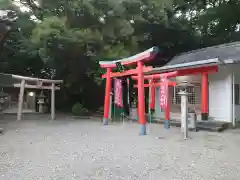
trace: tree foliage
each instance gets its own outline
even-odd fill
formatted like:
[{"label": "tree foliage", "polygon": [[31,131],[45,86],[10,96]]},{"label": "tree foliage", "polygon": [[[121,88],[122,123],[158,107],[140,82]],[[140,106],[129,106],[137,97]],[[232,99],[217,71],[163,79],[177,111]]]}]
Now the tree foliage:
[{"label": "tree foliage", "polygon": [[118,59],[129,56],[155,45],[160,47],[161,52],[152,63],[152,65],[162,65],[172,57],[178,53],[202,47],[239,40],[240,16],[240,4],[239,0],[147,0],[124,0],[120,1],[112,0],[60,0],[56,1],[44,0],[21,0],[22,5],[27,11],[23,12],[9,0],[0,0],[0,7],[8,13],[1,17],[3,24],[12,27],[7,37],[2,43],[3,47],[0,56],[0,70],[3,72],[50,78],[64,79],[64,86],[60,99],[64,105],[69,107],[78,102],[89,108],[96,108],[102,104],[104,88],[100,74],[103,73],[98,64],[98,60],[109,60]]}]

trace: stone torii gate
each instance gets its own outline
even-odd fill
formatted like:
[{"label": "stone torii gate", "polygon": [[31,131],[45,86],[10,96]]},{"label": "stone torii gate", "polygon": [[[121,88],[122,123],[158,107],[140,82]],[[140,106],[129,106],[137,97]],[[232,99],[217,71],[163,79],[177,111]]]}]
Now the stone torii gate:
[{"label": "stone torii gate", "polygon": [[[19,87],[20,89],[18,103],[17,120],[21,120],[22,118],[22,112],[23,106],[24,94],[25,88],[34,89],[40,89],[51,90],[51,119],[54,120],[55,118],[55,90],[59,90],[61,88],[56,85],[63,83],[63,80],[57,80],[43,79],[28,77],[16,75],[12,75],[12,78],[20,81],[20,83],[16,83],[12,85],[15,87]],[[35,85],[29,84],[26,82],[33,82],[37,83]],[[48,85],[43,85],[45,84],[50,84]]]}]

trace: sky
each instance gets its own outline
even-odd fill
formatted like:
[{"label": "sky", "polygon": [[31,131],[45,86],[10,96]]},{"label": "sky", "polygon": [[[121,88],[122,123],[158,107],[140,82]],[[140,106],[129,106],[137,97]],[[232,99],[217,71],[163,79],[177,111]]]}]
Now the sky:
[{"label": "sky", "polygon": [[[25,12],[30,12],[31,10],[27,7],[23,5],[20,1],[21,0],[13,0],[13,4],[17,6],[18,8],[19,6],[20,11]],[[33,15],[29,18],[31,18],[31,20],[36,21],[38,21],[36,17]]]},{"label": "sky", "polygon": [[30,12],[30,9],[22,4],[21,5],[20,0],[14,0],[13,3],[14,5],[18,6],[21,11],[24,12]]}]

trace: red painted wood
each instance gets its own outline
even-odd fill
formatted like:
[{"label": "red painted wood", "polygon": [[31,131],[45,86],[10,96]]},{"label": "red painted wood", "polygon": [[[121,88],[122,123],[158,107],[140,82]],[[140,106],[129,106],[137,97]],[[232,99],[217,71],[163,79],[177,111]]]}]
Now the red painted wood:
[{"label": "red painted wood", "polygon": [[209,66],[207,67],[194,68],[190,69],[178,70],[178,76],[191,75],[195,74],[208,73],[214,73],[218,71],[218,66]]},{"label": "red painted wood", "polygon": [[140,62],[139,60],[137,69],[138,71],[138,104],[139,122],[141,125],[145,125],[146,124],[145,115],[145,108],[144,91],[144,80],[143,69],[143,65],[141,61]]},{"label": "red painted wood", "polygon": [[111,72],[111,68],[107,68],[107,74],[106,83],[105,92],[104,107],[104,118],[106,119],[110,118],[108,117],[109,115],[109,110],[110,100],[111,84],[111,78],[110,76]]},{"label": "red painted wood", "polygon": [[151,94],[150,99],[150,109],[154,110],[155,108],[155,88],[156,87],[152,86],[154,83],[154,80],[149,80],[149,83],[151,86],[150,89],[150,96]]},{"label": "red painted wood", "polygon": [[[179,70],[172,72],[165,73],[159,74],[146,75],[145,74],[144,79],[159,79],[163,76],[165,76],[169,78],[171,77],[180,76],[188,75],[199,74],[206,72],[210,73],[214,73],[218,71],[218,67],[217,65],[215,66],[211,66],[195,68],[185,69]],[[130,77],[134,80],[137,80],[137,76],[135,75]]]},{"label": "red painted wood", "polygon": [[202,113],[208,113],[208,73],[202,73],[202,79],[201,88],[202,86],[201,91],[202,91],[201,100],[202,101],[201,104],[201,109]]},{"label": "red painted wood", "polygon": [[[144,87],[150,87],[150,86],[154,87],[158,87],[164,84],[161,82],[156,82],[152,84],[144,84]],[[168,82],[168,86],[176,86],[176,82]],[[134,88],[137,88],[139,86],[135,85],[134,84]]]},{"label": "red painted wood", "polygon": [[[145,74],[144,79],[149,79],[147,80],[152,79],[159,79],[163,77],[168,77],[168,78],[177,76],[178,72],[176,71],[172,72],[164,73],[160,74],[146,75]],[[137,76],[135,75],[130,77],[134,80],[137,80]]]},{"label": "red painted wood", "polygon": [[[127,76],[135,74],[139,73],[138,72],[138,70],[136,69],[130,69],[132,70],[127,70],[123,72],[112,72],[110,75],[111,79],[113,77],[120,77]],[[152,70],[152,67],[148,67],[144,66],[143,68],[143,72],[148,72]],[[107,76],[107,74],[103,74],[102,77],[102,78],[106,78]]]}]

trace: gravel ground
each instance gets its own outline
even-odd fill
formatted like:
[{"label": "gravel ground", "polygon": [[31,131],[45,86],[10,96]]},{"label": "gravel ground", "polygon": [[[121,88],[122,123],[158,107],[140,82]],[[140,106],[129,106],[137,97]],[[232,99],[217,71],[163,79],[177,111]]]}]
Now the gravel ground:
[{"label": "gravel ground", "polygon": [[0,125],[5,129],[6,133],[0,136],[0,179],[3,180],[107,180],[177,180],[184,179],[195,180],[240,180],[240,130],[233,130],[222,133],[197,132],[190,132],[191,139],[183,141],[178,128],[172,128],[168,131],[164,129],[162,125],[154,124],[148,126],[148,136],[138,137],[139,125],[134,123],[114,124],[105,127],[101,125],[99,121],[89,120],[79,120],[67,118],[51,121],[42,118],[37,120],[26,120],[19,122],[13,121]]}]

